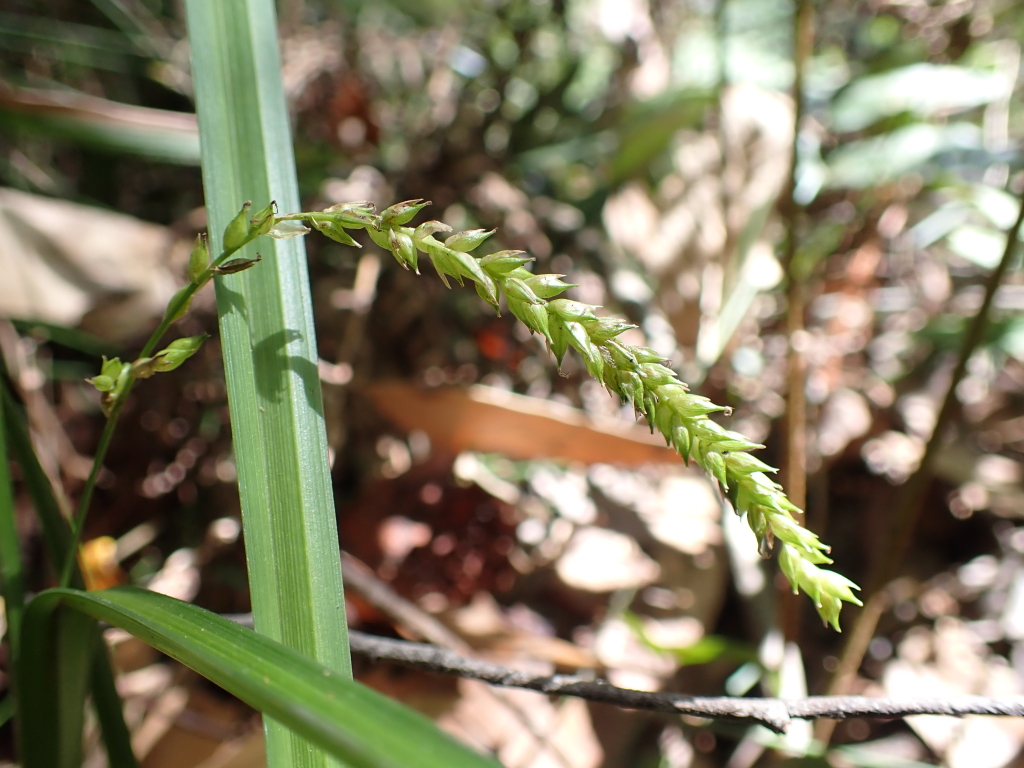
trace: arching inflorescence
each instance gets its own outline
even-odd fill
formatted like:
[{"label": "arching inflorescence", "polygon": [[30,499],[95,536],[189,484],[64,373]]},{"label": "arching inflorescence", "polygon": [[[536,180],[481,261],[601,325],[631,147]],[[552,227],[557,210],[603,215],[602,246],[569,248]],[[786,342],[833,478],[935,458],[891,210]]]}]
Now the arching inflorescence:
[{"label": "arching inflorescence", "polygon": [[[449,235],[451,227],[435,220],[414,227],[406,226],[429,202],[413,200],[395,204],[378,214],[370,202],[337,204],[321,212],[278,215],[268,234],[282,238],[306,233],[304,222],[342,244],[359,245],[345,230],[364,229],[375,244],[391,252],[403,267],[418,272],[420,253],[428,258],[447,288],[449,276],[460,284],[470,279],[480,296],[498,311],[502,295],[510,312],[534,332],[542,336],[560,363],[570,346],[580,354],[590,374],[645,418],[687,462],[693,461],[715,479],[738,515],[744,515],[760,544],[761,555],[767,556],[778,544],[780,565],[795,592],[801,589],[810,596],[823,620],[838,630],[842,601],[861,604],[853,592],[858,586],[838,573],[819,567],[832,562],[827,555],[829,548],[792,517],[798,510],[768,474],[777,471],[748,452],[764,447],[718,425],[708,414],[728,409],[690,391],[654,350],[624,344],[617,337],[634,326],[616,319],[596,315],[594,306],[558,297],[571,286],[561,280],[563,275],[533,274],[524,266],[533,260],[518,250],[501,251],[478,257],[470,254],[495,231],[473,230]],[[434,236],[440,232],[449,236],[442,242]]]}]

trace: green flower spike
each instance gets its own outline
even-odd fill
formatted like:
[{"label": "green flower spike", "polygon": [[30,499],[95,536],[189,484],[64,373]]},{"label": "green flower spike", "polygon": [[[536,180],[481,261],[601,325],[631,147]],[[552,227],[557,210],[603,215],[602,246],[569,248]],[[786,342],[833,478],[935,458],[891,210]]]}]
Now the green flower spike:
[{"label": "green flower spike", "polygon": [[[478,229],[449,236],[442,244],[433,234],[451,232],[451,226],[432,220],[413,228],[404,226],[427,204],[419,199],[393,205],[378,216],[366,202],[334,206],[322,212],[290,215],[293,219],[302,218],[337,241],[340,229],[365,229],[375,244],[391,252],[403,267],[416,269],[416,253],[426,254],[447,287],[449,276],[461,284],[467,279],[473,282],[479,295],[497,309],[503,295],[510,312],[533,332],[542,336],[560,364],[570,346],[580,354],[589,372],[622,401],[631,405],[688,462],[693,461],[715,479],[737,514],[744,516],[757,538],[762,556],[768,557],[778,541],[780,567],[795,591],[803,590],[811,597],[823,621],[839,630],[839,614],[843,601],[861,605],[853,591],[859,587],[842,576],[819,566],[830,563],[827,547],[813,533],[800,526],[792,514],[800,511],[789,501],[780,485],[769,478],[776,470],[748,453],[762,447],[710,420],[709,414],[729,410],[691,392],[657,352],[623,343],[617,338],[632,325],[596,314],[596,307],[556,297],[572,286],[561,280],[562,275],[535,275],[524,267],[531,260],[519,251],[502,251],[478,258],[469,254],[494,232]],[[338,232],[322,224],[329,219]]]}]

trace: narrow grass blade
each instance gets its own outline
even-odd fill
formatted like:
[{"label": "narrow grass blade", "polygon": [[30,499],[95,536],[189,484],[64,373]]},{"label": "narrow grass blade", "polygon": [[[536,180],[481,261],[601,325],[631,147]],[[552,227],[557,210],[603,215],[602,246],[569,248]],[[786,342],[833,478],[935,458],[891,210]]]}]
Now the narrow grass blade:
[{"label": "narrow grass blade", "polygon": [[[195,606],[155,593],[128,586],[94,592],[56,588],[39,594],[25,610],[23,672],[43,680],[52,662],[50,647],[54,641],[53,617],[62,609],[71,609],[120,627],[191,668],[354,768],[498,768],[497,763],[467,748],[437,729],[428,719],[281,644]],[[37,737],[24,757],[23,768],[50,768],[54,759],[49,736],[55,692],[51,685],[26,691],[25,716],[27,734]]]},{"label": "narrow grass blade", "polygon": [[90,680],[90,690],[110,768],[138,768],[138,761],[132,749],[131,734],[124,719],[122,701],[116,687],[111,661],[105,643],[99,641],[93,656]]},{"label": "narrow grass blade", "polygon": [[[6,382],[0,382],[0,405],[3,417],[2,424],[12,456],[18,463],[22,478],[40,522],[47,551],[55,571],[64,560],[70,540],[70,527],[61,512],[48,478],[40,465],[32,447],[25,418],[18,403],[14,399]],[[132,751],[130,734],[124,720],[122,704],[115,685],[110,660],[102,645],[98,644],[91,663],[90,688],[109,762],[112,768],[137,768],[138,763]],[[72,584],[81,587],[84,583],[76,562],[72,576]],[[77,735],[67,737],[77,743],[81,742],[81,731]],[[84,702],[84,692],[80,692],[83,700],[78,703],[79,710]],[[35,686],[37,681],[30,679],[28,684]]]},{"label": "narrow grass blade", "polygon": [[[3,417],[0,409],[0,592],[3,596],[7,627],[8,650],[11,667],[16,669],[20,652],[19,644],[22,614],[24,605],[24,579],[9,468],[6,449],[6,442],[3,438]],[[16,673],[11,677],[10,688],[16,710],[20,686]]]},{"label": "narrow grass blade", "polygon": [[[263,262],[239,274],[217,277],[216,289],[253,608],[256,630],[344,675],[350,674],[338,541],[328,462],[308,276],[302,237],[261,243]],[[257,211],[275,199],[283,211],[299,210],[287,106],[283,94],[273,0],[187,0],[186,5],[199,128],[211,252],[221,251],[222,231],[248,199]],[[325,765],[325,758],[271,723],[267,727],[268,764],[273,768]],[[240,256],[255,258],[255,248],[249,245]]]},{"label": "narrow grass blade", "polygon": [[39,320],[28,320],[11,318],[10,322],[20,335],[31,335],[38,339],[44,339],[48,342],[73,350],[94,359],[87,363],[91,366],[90,373],[94,370],[103,354],[110,358],[126,354],[122,345],[99,337],[79,329]]},{"label": "narrow grass blade", "polygon": [[[0,397],[3,415],[3,426],[13,459],[18,462],[25,487],[28,492],[41,525],[44,543],[55,573],[59,570],[70,540],[70,529],[55,497],[49,479],[41,467],[32,445],[26,420],[19,403],[15,400],[7,382],[0,383]],[[77,574],[76,586],[82,587],[81,575]]]}]

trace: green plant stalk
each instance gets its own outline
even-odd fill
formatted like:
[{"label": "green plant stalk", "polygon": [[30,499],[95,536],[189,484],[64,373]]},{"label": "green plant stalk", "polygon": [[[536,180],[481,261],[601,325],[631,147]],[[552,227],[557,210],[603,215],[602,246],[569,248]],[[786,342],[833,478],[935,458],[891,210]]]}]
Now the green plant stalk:
[{"label": "green plant stalk", "polygon": [[560,363],[570,345],[581,355],[588,371],[622,401],[631,404],[688,462],[692,460],[713,477],[758,538],[763,557],[768,555],[778,540],[780,566],[793,588],[809,594],[823,620],[838,630],[842,601],[861,604],[852,591],[857,586],[837,573],[818,567],[831,561],[827,556],[828,548],[796,521],[793,514],[801,512],[767,474],[776,471],[748,453],[761,446],[711,420],[707,414],[729,410],[690,392],[654,350],[626,345],[615,337],[633,326],[615,319],[595,315],[596,307],[555,297],[572,286],[560,281],[561,275],[534,275],[523,266],[531,260],[519,251],[503,251],[478,258],[469,254],[494,232],[478,230],[452,235],[443,243],[432,237],[435,232],[451,232],[451,228],[437,221],[427,222],[415,228],[405,226],[427,203],[416,200],[397,204],[377,215],[370,203],[341,204],[322,211],[276,216],[276,222],[303,221],[341,243],[356,244],[345,229],[365,229],[375,244],[391,252],[404,268],[418,270],[419,253],[427,256],[447,287],[449,275],[461,284],[467,279],[473,282],[479,295],[499,312],[502,296],[511,312],[533,332],[542,335]]},{"label": "green plant stalk", "polygon": [[[221,338],[236,460],[255,629],[346,676],[351,674],[337,533],[320,388],[310,289],[302,240],[270,240],[262,265],[216,279]],[[279,201],[288,211],[297,209],[298,197],[287,105],[283,93],[274,7],[271,0],[186,0],[186,10],[201,143],[203,176],[212,252],[216,251],[242,200]],[[328,757],[269,717],[265,719],[268,765],[272,768],[328,765]]]},{"label": "green plant stalk", "polygon": [[[90,472],[82,491],[72,523],[71,540],[63,559],[59,584],[63,587],[70,587],[73,568],[76,561],[82,534],[98,478],[103,468],[103,464],[119,420],[120,414],[137,378],[130,376],[114,396],[109,408],[105,425],[98,442]],[[139,359],[149,358],[172,324],[187,312],[196,291],[212,278],[218,269],[236,253],[258,236],[258,232],[247,232],[242,244],[225,250],[204,270],[196,281],[189,283],[176,293],[169,303],[161,322],[153,332],[140,352]]]}]

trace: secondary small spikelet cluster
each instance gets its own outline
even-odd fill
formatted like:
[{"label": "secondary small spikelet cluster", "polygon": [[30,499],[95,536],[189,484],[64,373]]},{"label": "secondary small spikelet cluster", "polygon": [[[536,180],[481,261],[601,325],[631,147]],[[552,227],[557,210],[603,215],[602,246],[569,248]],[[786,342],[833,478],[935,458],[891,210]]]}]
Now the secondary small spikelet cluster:
[{"label": "secondary small spikelet cluster", "polygon": [[[861,604],[852,591],[858,587],[840,574],[819,567],[830,562],[827,546],[795,520],[792,513],[799,512],[769,475],[777,471],[748,452],[764,447],[718,425],[708,414],[727,409],[691,392],[654,350],[625,344],[617,338],[633,325],[596,314],[594,306],[558,297],[570,287],[560,275],[531,273],[524,265],[533,260],[520,251],[505,250],[478,257],[470,254],[495,231],[475,230],[450,235],[451,227],[433,220],[414,227],[406,226],[429,202],[413,200],[396,204],[378,214],[371,203],[357,202],[337,205],[320,212],[279,216],[271,235],[283,237],[304,233],[303,221],[339,243],[357,245],[346,229],[365,229],[375,244],[391,252],[403,267],[419,272],[419,255],[425,255],[448,288],[450,277],[460,284],[471,280],[480,296],[498,311],[502,295],[510,312],[534,332],[542,335],[560,363],[570,346],[580,354],[590,374],[644,417],[688,463],[693,461],[716,480],[738,515],[744,515],[759,542],[761,554],[767,557],[778,544],[780,565],[794,590],[809,594],[823,620],[838,630],[842,601]],[[449,236],[443,242],[434,237],[440,232]]]}]

